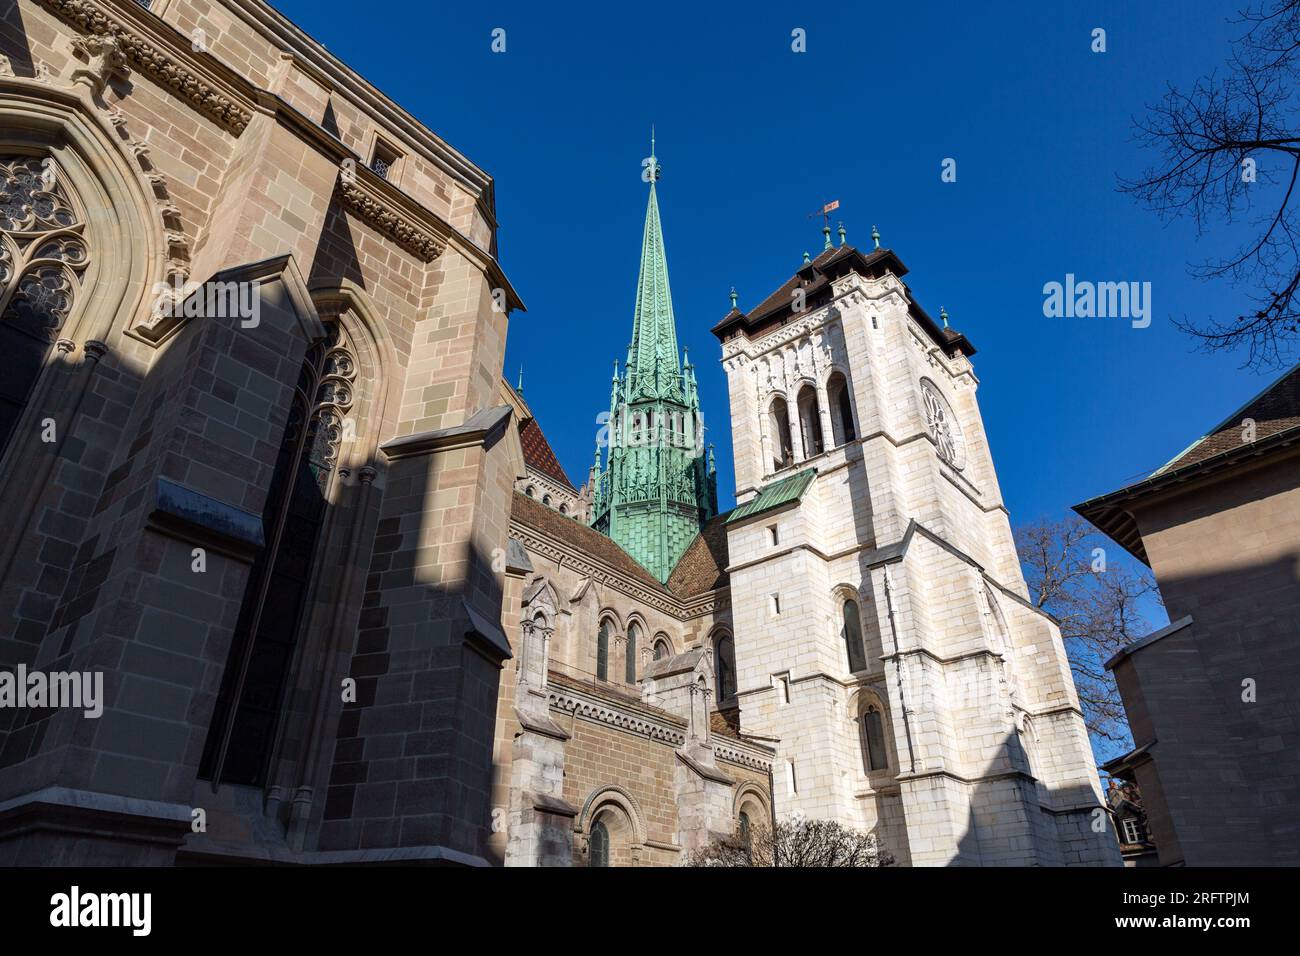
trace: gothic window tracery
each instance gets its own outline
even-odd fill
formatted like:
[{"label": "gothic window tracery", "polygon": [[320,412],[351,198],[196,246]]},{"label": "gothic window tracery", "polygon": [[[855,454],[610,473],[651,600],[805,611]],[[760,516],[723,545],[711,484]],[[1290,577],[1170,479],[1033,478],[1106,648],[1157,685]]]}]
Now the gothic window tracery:
[{"label": "gothic window tracery", "polygon": [[347,420],[353,408],[357,365],[352,346],[340,324],[328,323],[326,338],[309,349],[301,367],[263,514],[266,544],[258,555],[247,584],[204,755],[204,778],[251,785],[264,784],[294,650],[303,621],[306,597],[316,566],[317,545],[326,515],[329,489],[337,466]]},{"label": "gothic window tracery", "polygon": [[80,296],[82,280],[91,258],[84,232],[84,218],[53,158],[29,155],[0,155],[0,451],[5,447],[50,351]]}]

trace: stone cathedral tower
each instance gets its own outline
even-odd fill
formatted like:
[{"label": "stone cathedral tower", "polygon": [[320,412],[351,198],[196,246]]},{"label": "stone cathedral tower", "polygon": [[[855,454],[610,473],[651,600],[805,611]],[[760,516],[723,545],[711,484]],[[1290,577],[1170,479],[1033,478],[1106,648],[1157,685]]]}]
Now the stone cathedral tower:
[{"label": "stone cathedral tower", "polygon": [[742,732],[778,741],[773,797],[777,814],[835,819],[877,833],[902,863],[1002,865],[1119,864],[1114,838],[1097,817],[1102,795],[1059,630],[1029,600],[980,415],[970,341],[928,315],[901,280],[908,270],[890,249],[863,251],[832,243],[828,226],[823,250],[748,314],[735,306],[713,329],[720,341],[729,388],[738,506],[726,519],[738,706]]},{"label": "stone cathedral tower", "polygon": [[703,420],[693,365],[679,354],[663,236],[655,187],[661,171],[653,154],[645,167],[650,185],[634,314],[632,339],[621,374],[616,363],[611,387],[606,466],[602,471],[600,441],[590,475],[592,527],[610,537],[662,582],[666,581],[679,559],[717,508],[716,478],[710,450],[706,467]]}]

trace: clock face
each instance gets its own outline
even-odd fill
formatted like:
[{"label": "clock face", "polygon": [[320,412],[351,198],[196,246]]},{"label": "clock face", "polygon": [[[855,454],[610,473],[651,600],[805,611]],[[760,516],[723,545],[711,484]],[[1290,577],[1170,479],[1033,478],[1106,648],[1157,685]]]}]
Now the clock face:
[{"label": "clock face", "polygon": [[955,468],[961,468],[964,461],[964,451],[960,427],[950,407],[933,383],[927,379],[921,381],[921,391],[928,427],[941,457]]}]

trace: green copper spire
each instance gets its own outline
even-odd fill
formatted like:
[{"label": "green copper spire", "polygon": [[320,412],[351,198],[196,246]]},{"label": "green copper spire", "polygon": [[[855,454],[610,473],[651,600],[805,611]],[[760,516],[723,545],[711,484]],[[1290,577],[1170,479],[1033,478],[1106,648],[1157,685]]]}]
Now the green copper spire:
[{"label": "green copper spire", "polygon": [[667,397],[670,389],[674,387],[680,370],[677,364],[678,351],[665,248],[655,186],[661,171],[656,157],[652,154],[647,161],[646,172],[650,187],[644,230],[633,322],[633,338],[629,354],[632,393],[636,397]]},{"label": "green copper spire", "polygon": [[592,470],[593,484],[590,525],[612,539],[661,581],[666,581],[682,554],[717,510],[716,476],[705,462],[703,443],[704,427],[694,369],[686,352],[679,356],[662,228],[656,190],[661,171],[653,149],[653,133],[651,155],[642,163],[649,192],[627,365],[620,376],[617,362],[611,388],[607,463],[601,472],[599,452]]},{"label": "green copper spire", "polygon": [[880,248],[880,235],[875,225],[873,223],[871,236],[874,243],[874,248]]}]

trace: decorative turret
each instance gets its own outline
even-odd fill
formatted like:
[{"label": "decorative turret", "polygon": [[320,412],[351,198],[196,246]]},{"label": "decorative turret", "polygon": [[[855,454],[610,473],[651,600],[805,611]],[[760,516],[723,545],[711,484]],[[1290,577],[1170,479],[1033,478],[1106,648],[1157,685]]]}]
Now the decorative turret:
[{"label": "decorative turret", "polygon": [[627,364],[620,375],[617,363],[611,388],[606,469],[594,464],[591,526],[612,538],[661,581],[666,581],[676,563],[707,520],[717,512],[716,476],[704,461],[703,424],[694,367],[685,352],[679,354],[656,187],[661,171],[653,151],[645,165],[649,193],[634,311],[632,340],[627,349]]}]

